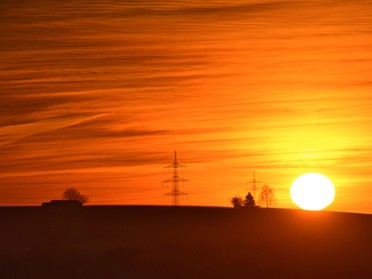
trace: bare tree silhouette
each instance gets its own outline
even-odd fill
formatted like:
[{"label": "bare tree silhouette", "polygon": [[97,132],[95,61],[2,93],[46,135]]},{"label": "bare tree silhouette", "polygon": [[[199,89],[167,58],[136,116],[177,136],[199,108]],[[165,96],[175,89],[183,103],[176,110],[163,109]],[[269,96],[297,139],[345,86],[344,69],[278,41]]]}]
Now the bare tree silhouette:
[{"label": "bare tree silhouette", "polygon": [[276,201],[274,194],[274,193],[273,189],[268,186],[269,185],[264,185],[261,189],[259,197],[259,203],[263,203],[267,208],[270,206],[275,205]]},{"label": "bare tree silhouette", "polygon": [[82,204],[86,203],[88,201],[88,197],[84,195],[80,194],[80,192],[74,188],[69,188],[67,189],[66,189],[62,196],[64,200],[75,200]]}]

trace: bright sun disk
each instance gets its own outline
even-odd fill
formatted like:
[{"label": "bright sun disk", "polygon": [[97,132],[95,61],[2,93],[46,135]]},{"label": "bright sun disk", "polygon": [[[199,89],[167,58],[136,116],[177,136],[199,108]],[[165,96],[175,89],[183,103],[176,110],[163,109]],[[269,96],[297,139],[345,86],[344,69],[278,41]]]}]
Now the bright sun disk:
[{"label": "bright sun disk", "polygon": [[321,210],[331,204],[335,196],[335,189],[333,184],[329,178],[322,174],[316,173],[306,173],[296,178],[291,187],[290,193],[292,201],[298,206],[303,209],[308,210]]}]

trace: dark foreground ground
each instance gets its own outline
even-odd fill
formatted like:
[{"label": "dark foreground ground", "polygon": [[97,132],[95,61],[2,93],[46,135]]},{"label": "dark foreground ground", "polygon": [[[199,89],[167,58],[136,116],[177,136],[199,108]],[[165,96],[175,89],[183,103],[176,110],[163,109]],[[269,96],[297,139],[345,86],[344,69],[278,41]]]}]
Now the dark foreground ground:
[{"label": "dark foreground ground", "polygon": [[12,208],[0,208],[0,278],[93,278],[224,278],[372,278],[372,215],[269,209],[238,210],[226,208],[209,208],[187,207],[183,208],[159,207],[92,207],[64,210],[36,207]]}]

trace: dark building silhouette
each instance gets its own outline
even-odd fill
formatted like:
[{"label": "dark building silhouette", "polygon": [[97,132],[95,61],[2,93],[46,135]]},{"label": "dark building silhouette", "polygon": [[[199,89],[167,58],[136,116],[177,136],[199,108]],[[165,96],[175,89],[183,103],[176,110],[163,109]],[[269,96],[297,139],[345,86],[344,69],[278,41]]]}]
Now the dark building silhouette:
[{"label": "dark building silhouette", "polygon": [[72,208],[81,207],[82,205],[79,201],[75,200],[51,200],[50,202],[46,202],[42,203],[42,207],[47,207],[64,208]]}]

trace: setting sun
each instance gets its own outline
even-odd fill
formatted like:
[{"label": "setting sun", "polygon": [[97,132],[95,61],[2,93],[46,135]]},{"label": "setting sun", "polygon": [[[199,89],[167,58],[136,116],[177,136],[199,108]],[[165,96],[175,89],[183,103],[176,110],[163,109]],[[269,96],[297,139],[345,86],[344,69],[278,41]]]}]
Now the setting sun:
[{"label": "setting sun", "polygon": [[331,204],[335,196],[335,191],[334,186],[331,180],[327,177],[321,174],[317,173],[306,173],[296,178],[291,187],[290,193],[292,201],[298,206],[303,209],[308,210],[321,210]]}]

